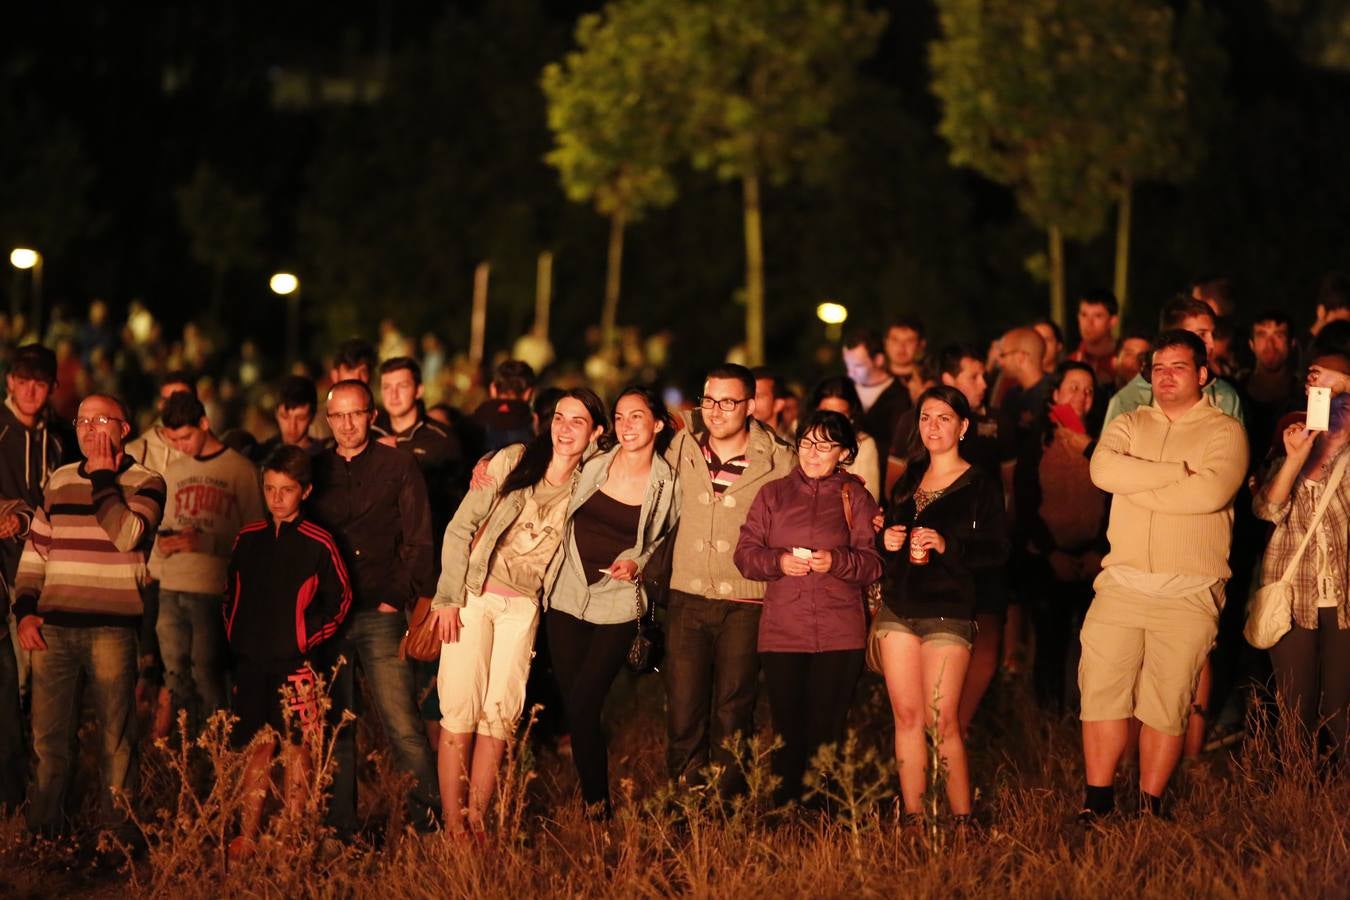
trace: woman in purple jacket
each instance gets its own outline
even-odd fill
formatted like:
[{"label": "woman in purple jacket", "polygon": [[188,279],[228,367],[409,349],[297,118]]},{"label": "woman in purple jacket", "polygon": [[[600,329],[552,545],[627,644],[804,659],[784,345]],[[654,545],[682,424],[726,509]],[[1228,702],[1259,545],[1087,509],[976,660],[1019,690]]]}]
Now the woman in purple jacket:
[{"label": "woman in purple jacket", "polygon": [[797,433],[799,466],[789,475],[767,485],[756,495],[741,531],[734,559],[744,577],[768,582],[759,628],[758,647],[767,685],[774,728],[784,745],[773,757],[773,770],[780,780],[777,799],[781,803],[800,799],[807,762],[820,746],[841,741],[851,696],[863,664],[866,627],[862,594],[865,586],[880,578],[882,565],[871,523],[880,510],[860,480],[842,470],[857,452],[857,437],[847,417],[832,411],[815,411],[802,422]]}]

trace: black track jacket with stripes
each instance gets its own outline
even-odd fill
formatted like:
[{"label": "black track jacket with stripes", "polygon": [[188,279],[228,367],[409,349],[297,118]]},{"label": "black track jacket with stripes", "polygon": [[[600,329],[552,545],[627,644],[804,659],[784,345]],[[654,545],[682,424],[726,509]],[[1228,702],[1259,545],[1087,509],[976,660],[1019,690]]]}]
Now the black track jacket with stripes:
[{"label": "black track jacket with stripes", "polygon": [[331,534],[302,515],[277,527],[271,517],[245,525],[237,535],[229,564],[224,613],[226,634],[235,660],[277,671],[288,671],[309,660],[316,647],[333,636],[350,609],[353,594],[348,573]]}]

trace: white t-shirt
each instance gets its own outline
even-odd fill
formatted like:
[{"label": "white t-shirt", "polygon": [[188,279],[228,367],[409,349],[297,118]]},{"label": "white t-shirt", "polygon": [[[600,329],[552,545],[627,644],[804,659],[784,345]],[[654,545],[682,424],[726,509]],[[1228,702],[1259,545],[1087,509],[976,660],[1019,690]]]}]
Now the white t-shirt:
[{"label": "white t-shirt", "polygon": [[874,385],[866,386],[855,383],[855,387],[858,394],[864,412],[869,411],[879,397],[893,382],[895,378],[891,377]]}]

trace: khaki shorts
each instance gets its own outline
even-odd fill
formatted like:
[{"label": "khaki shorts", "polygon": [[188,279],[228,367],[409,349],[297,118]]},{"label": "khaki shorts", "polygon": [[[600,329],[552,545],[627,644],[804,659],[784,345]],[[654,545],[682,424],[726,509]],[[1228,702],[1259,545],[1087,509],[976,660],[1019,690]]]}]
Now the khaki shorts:
[{"label": "khaki shorts", "polygon": [[1200,672],[1215,639],[1225,589],[1221,581],[1210,588],[1193,594],[1169,597],[1144,594],[1116,584],[1100,584],[1081,629],[1082,655],[1079,670],[1082,721],[1126,720],[1132,716],[1161,733],[1178,736],[1184,733]]}]

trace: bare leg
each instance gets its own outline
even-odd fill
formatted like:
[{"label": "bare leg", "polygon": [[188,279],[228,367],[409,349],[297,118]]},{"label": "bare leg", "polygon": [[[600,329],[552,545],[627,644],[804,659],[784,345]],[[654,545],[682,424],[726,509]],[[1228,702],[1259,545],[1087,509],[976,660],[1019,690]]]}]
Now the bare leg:
[{"label": "bare leg", "polygon": [[480,734],[476,738],[469,780],[469,800],[468,817],[470,827],[476,831],[483,831],[486,812],[495,788],[501,760],[504,754],[505,742],[499,739]]},{"label": "bare leg", "polygon": [[240,827],[240,834],[229,844],[229,856],[231,860],[242,860],[252,855],[260,826],[265,799],[270,786],[270,772],[275,746],[275,742],[267,742],[256,747],[250,752],[246,762],[242,779]]},{"label": "bare leg", "polygon": [[161,687],[155,699],[152,738],[168,738],[173,723],[174,713],[171,694],[167,687]]},{"label": "bare leg", "polygon": [[1203,750],[1206,725],[1206,715],[1212,690],[1212,670],[1210,661],[1207,657],[1198,678],[1196,691],[1184,736],[1183,755],[1187,758],[1194,758],[1199,756]]},{"label": "bare leg", "polygon": [[922,646],[921,653],[926,719],[936,732],[936,748],[947,769],[946,786],[950,810],[953,815],[968,815],[971,811],[971,792],[968,762],[959,724],[958,713],[963,684],[971,656],[970,650],[959,644],[931,642]]},{"label": "bare leg", "polygon": [[285,775],[284,797],[285,801],[285,814],[288,822],[296,822],[303,816],[312,767],[311,756],[308,748],[303,745],[288,745],[283,752]]},{"label": "bare leg", "polygon": [[465,815],[467,811],[468,775],[468,762],[473,750],[474,734],[457,734],[442,729],[440,736],[437,758],[438,778],[442,803],[443,825],[446,833],[452,835],[466,832]]},{"label": "bare leg", "polygon": [[920,643],[918,637],[907,633],[890,632],[882,636],[879,643],[883,671],[894,719],[896,760],[905,812],[917,813],[922,811],[922,797],[926,788],[926,770],[927,752],[924,731],[925,714]]},{"label": "bare leg", "polygon": [[964,739],[982,700],[998,668],[1002,641],[1002,616],[991,614],[983,614],[977,617],[978,626],[970,663],[960,698],[959,719],[961,733]]},{"label": "bare leg", "polygon": [[1158,731],[1145,724],[1140,729],[1139,747],[1140,763],[1140,789],[1156,797],[1161,797],[1174,770],[1181,756],[1183,741],[1183,736],[1168,735]]},{"label": "bare leg", "polygon": [[1089,786],[1104,787],[1113,785],[1116,768],[1129,742],[1131,719],[1087,721],[1082,723],[1086,781]]}]

